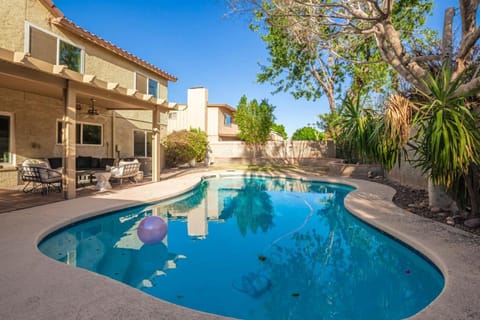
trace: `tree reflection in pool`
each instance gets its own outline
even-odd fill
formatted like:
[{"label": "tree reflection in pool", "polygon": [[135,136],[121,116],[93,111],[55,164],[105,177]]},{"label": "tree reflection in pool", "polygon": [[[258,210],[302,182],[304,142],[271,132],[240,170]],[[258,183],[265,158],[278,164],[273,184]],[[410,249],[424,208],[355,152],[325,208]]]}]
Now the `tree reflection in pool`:
[{"label": "tree reflection in pool", "polygon": [[[204,180],[197,188],[176,198],[154,204],[127,209],[87,220],[59,230],[40,243],[40,250],[54,259],[105,275],[128,284],[156,297],[199,310],[244,319],[401,319],[412,315],[424,308],[441,292],[444,282],[442,275],[432,264],[413,250],[355,218],[343,207],[343,200],[353,188],[341,185],[296,180],[248,177],[225,177]],[[168,223],[168,233],[163,242],[155,245],[145,245],[138,238],[136,230],[142,218],[150,215],[162,216]]]}]

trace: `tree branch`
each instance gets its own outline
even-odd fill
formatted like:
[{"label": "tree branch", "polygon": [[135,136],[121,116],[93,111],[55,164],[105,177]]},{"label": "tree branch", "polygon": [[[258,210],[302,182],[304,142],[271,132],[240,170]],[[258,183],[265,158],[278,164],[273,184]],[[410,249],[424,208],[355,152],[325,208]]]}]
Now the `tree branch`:
[{"label": "tree branch", "polygon": [[473,92],[478,91],[480,90],[480,77],[476,77],[469,82],[461,85],[458,88],[455,93],[455,96],[458,96],[467,95]]}]

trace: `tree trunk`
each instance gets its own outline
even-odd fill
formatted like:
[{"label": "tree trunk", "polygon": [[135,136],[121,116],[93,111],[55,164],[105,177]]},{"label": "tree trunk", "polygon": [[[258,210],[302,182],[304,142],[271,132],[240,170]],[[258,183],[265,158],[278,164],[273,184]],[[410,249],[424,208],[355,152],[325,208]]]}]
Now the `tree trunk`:
[{"label": "tree trunk", "polygon": [[442,48],[442,55],[444,60],[446,61],[450,60],[453,56],[453,20],[455,13],[454,8],[447,8],[445,12],[445,16],[443,29]]},{"label": "tree trunk", "polygon": [[466,186],[470,202],[471,211],[468,218],[480,217],[480,174],[478,168],[473,164],[471,164],[469,174],[466,178]]}]

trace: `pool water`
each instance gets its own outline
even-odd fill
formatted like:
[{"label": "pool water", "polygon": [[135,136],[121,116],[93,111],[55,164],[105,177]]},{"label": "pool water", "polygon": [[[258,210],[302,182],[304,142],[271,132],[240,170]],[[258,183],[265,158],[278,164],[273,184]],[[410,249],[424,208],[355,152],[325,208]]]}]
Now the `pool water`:
[{"label": "pool water", "polygon": [[[39,244],[40,251],[56,260],[99,273],[125,283],[153,296],[190,308],[226,316],[244,319],[399,319],[413,315],[428,305],[441,292],[445,281],[437,268],[417,252],[352,216],[343,206],[344,198],[353,189],[349,186],[296,180],[249,177],[223,177],[206,179],[194,190],[170,200],[132,208],[97,217],[66,227],[52,234]],[[161,216],[168,223],[168,233],[161,243],[150,245],[143,244],[136,233],[141,220],[150,215]]]}]

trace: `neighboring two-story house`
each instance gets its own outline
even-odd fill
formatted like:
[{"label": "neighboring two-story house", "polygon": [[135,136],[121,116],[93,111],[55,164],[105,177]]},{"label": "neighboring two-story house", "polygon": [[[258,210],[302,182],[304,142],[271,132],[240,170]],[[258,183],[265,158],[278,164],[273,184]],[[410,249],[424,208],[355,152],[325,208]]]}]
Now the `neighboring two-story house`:
[{"label": "neighboring two-story house", "polygon": [[234,121],[234,113],[237,110],[227,104],[210,104],[208,101],[208,90],[203,87],[188,88],[187,105],[177,105],[176,110],[170,110],[168,117],[168,133],[191,128],[200,129],[207,133],[209,142],[228,141],[239,141],[238,135],[239,131],[238,125]]},{"label": "neighboring two-story house", "polygon": [[168,96],[168,83],[178,80],[174,76],[83,29],[67,19],[51,0],[0,0],[0,92],[0,186],[14,185],[18,183],[18,173],[15,168],[26,158],[62,157],[65,198],[75,198],[75,157],[80,156],[91,156],[102,158],[142,157],[151,159],[152,181],[159,180],[161,162],[160,151],[160,136],[166,135],[167,113],[169,109]]}]

